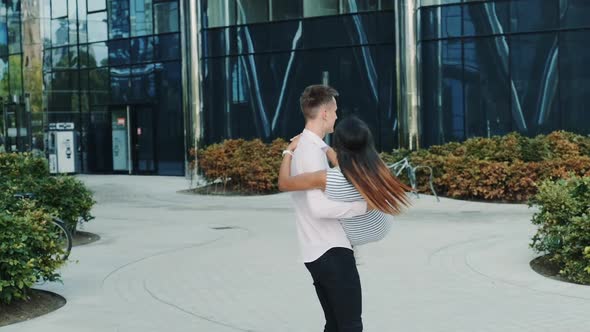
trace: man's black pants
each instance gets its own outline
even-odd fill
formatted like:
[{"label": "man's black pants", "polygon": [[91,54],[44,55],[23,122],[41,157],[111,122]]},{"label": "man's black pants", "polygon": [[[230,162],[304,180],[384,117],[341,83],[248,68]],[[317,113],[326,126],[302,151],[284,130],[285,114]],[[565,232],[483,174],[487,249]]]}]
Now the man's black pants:
[{"label": "man's black pants", "polygon": [[363,328],[361,316],[362,310],[361,285],[353,251],[351,249],[338,247],[330,249],[315,261],[305,264],[312,276],[317,294],[325,315],[326,324],[323,332],[360,332]]}]

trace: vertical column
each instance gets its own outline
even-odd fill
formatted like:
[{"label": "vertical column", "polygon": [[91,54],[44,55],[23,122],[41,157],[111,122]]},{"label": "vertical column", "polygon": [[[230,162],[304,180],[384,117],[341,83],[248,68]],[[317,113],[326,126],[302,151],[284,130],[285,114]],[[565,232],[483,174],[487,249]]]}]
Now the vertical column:
[{"label": "vertical column", "polygon": [[[185,127],[185,163],[188,167],[188,149],[193,148],[198,149],[203,133],[202,122],[201,120],[202,112],[200,92],[201,88],[200,55],[200,40],[199,36],[200,30],[200,5],[199,0],[180,0],[181,20],[182,71],[183,101]],[[189,168],[186,166],[186,176],[191,176]],[[194,172],[196,176],[197,168],[195,164]],[[197,157],[195,153],[195,162]]]},{"label": "vertical column", "polygon": [[398,116],[400,127],[400,145],[411,150],[415,150],[420,147],[419,132],[419,113],[418,64],[417,41],[417,24],[416,20],[417,0],[395,0],[396,26],[396,65],[398,100]]}]

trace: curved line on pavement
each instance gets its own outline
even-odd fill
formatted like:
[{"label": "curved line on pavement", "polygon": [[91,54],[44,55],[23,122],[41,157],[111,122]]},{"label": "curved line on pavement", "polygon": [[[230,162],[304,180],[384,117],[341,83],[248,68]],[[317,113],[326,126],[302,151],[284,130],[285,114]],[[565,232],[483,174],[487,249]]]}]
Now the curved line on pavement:
[{"label": "curved line on pavement", "polygon": [[201,243],[191,245],[179,248],[176,248],[157,253],[152,255],[141,258],[118,267],[109,273],[102,281],[101,287],[104,287],[105,281],[118,272],[125,268],[145,260],[155,257],[160,256],[174,252],[180,251],[188,249],[202,246],[210,244],[215,242],[223,238],[223,236],[221,236],[212,240]]},{"label": "curved line on pavement", "polygon": [[433,256],[451,248],[460,246],[474,242],[485,240],[489,240],[501,237],[500,235],[492,235],[494,236],[489,236],[472,239],[456,243],[452,243],[448,245],[441,247],[437,249],[431,253],[430,254],[428,258],[428,262],[430,265]]},{"label": "curved line on pavement", "polygon": [[175,309],[197,318],[203,320],[207,321],[211,323],[226,327],[235,330],[245,332],[255,332],[255,330],[244,329],[239,327],[234,326],[230,324],[219,321],[194,313],[183,308],[175,304],[166,301],[156,296],[147,286],[145,279],[143,283],[144,290],[148,292],[152,298],[161,303],[169,306]]},{"label": "curved line on pavement", "polygon": [[[480,271],[471,265],[468,260],[467,255],[464,255],[464,261],[465,265],[472,271],[477,274],[487,279],[505,284],[519,288],[523,288],[537,293],[554,295],[563,297],[581,300],[590,301],[590,298],[583,297],[564,294],[536,289],[531,287],[514,283],[508,280],[496,278]],[[580,286],[583,287],[585,286]]]}]

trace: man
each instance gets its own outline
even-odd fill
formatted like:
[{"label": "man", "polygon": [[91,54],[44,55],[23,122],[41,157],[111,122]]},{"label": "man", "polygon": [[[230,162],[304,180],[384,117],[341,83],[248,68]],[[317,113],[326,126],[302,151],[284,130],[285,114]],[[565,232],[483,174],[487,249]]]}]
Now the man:
[{"label": "man", "polygon": [[[303,260],[312,277],[316,291],[326,319],[324,332],[357,332],[362,331],[361,308],[361,291],[359,277],[351,245],[338,219],[364,214],[368,208],[366,202],[338,202],[328,200],[320,189],[294,192],[292,196],[295,206],[297,230]],[[323,140],[326,134],[333,132],[336,119],[337,104],[335,98],[339,93],[331,87],[320,85],[313,85],[306,88],[300,98],[300,106],[306,121],[305,128],[301,134],[295,152],[287,150],[283,152],[292,154],[291,175],[328,169],[327,154],[329,147]]]}]

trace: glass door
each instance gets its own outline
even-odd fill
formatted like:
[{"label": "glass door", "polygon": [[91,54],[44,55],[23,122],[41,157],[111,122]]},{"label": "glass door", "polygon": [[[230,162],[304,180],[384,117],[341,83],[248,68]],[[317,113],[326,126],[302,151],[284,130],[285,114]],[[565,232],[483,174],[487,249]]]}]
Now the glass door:
[{"label": "glass door", "polygon": [[30,124],[30,119],[25,109],[25,104],[5,103],[7,104],[3,104],[3,112],[4,120],[3,118],[4,136],[3,140],[0,144],[5,146],[5,150],[9,152],[25,152],[30,150],[31,141]]},{"label": "glass door", "polygon": [[112,149],[113,171],[118,172],[125,171],[131,173],[130,165],[129,146],[129,139],[128,125],[129,123],[127,107],[114,107],[111,112],[112,134]]},{"label": "glass door", "polygon": [[153,114],[153,110],[150,106],[142,105],[135,105],[131,107],[131,113],[132,126],[131,135],[133,143],[133,168],[135,173],[142,174],[152,174],[156,173],[155,136]]}]

